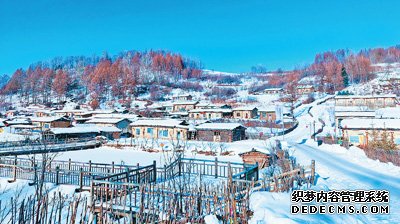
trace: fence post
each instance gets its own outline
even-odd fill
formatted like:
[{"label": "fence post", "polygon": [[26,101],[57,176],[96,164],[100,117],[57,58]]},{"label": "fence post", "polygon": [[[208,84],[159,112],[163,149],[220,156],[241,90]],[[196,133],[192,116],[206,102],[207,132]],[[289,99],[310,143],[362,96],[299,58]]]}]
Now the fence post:
[{"label": "fence post", "polygon": [[140,183],[140,174],[139,169],[140,165],[141,164],[137,163],[137,168],[136,173],[137,179],[137,183]]},{"label": "fence post", "polygon": [[165,163],[164,165],[164,181],[168,180],[167,179],[167,169]]},{"label": "fence post", "polygon": [[82,190],[83,186],[83,169],[81,166],[80,170],[80,174],[79,181],[80,190]]},{"label": "fence post", "polygon": [[90,175],[91,175],[92,165],[92,163],[90,159],[89,162],[89,172],[88,170],[89,174]]},{"label": "fence post", "polygon": [[256,164],[256,168],[255,172],[256,174],[255,181],[258,181],[259,177],[259,165],[257,161]]},{"label": "fence post", "polygon": [[181,161],[181,157],[179,157],[178,160],[178,176],[181,176],[181,168],[182,162]]},{"label": "fence post", "polygon": [[56,166],[56,178],[55,182],[57,182],[54,184],[59,185],[59,169],[60,171],[59,166]]},{"label": "fence post", "polygon": [[115,165],[114,161],[112,161],[112,173],[115,173],[114,169],[114,165]]},{"label": "fence post", "polygon": [[17,156],[15,156],[14,160],[13,175],[13,181],[16,181],[17,177]]},{"label": "fence post", "polygon": [[157,172],[156,168],[157,170],[156,164],[156,160],[153,160],[153,181],[156,182],[157,174],[157,173],[156,170]]},{"label": "fence post", "polygon": [[126,182],[129,183],[129,168],[127,167],[125,168],[126,176]]},{"label": "fence post", "polygon": [[70,172],[71,168],[71,158],[69,158],[68,163],[68,169]]},{"label": "fence post", "polygon": [[215,157],[215,178],[218,178],[218,159],[219,158]]},{"label": "fence post", "polygon": [[310,180],[311,184],[314,184],[315,170],[315,160],[311,160],[311,179]]}]

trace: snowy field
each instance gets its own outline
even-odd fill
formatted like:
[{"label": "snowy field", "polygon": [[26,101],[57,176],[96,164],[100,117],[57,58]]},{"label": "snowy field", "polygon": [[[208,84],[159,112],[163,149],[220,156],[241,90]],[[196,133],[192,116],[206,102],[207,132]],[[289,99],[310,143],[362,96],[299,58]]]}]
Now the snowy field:
[{"label": "snowy field", "polygon": [[[309,165],[312,159],[316,161],[316,185],[311,188],[317,190],[338,190],[343,189],[352,190],[367,189],[386,190],[390,191],[390,215],[384,215],[294,215],[290,213],[290,193],[254,192],[251,196],[250,205],[255,214],[249,222],[254,224],[267,223],[377,223],[400,223],[400,172],[400,168],[388,163],[383,163],[367,158],[363,151],[353,146],[348,150],[337,145],[324,145],[318,146],[310,139],[311,123],[316,122],[316,128],[322,127],[320,120],[324,121],[326,125],[323,134],[333,133],[331,109],[332,105],[325,103],[317,106],[317,101],[311,104],[299,106],[295,112],[299,125],[294,131],[284,136],[276,137],[276,139],[284,139],[288,142],[290,150],[300,164]],[[56,160],[72,160],[85,162],[89,161],[103,163],[120,163],[136,165],[138,163],[144,165],[150,164],[154,159],[159,166],[164,164],[165,158],[169,156],[170,150],[164,152],[147,152],[138,150],[128,146],[117,148],[105,146],[100,148],[88,150],[60,153],[56,156]],[[217,156],[219,160],[241,162],[239,153],[255,148],[266,150],[274,138],[268,141],[254,140],[249,140],[230,143],[224,143],[224,150],[233,152],[232,156]],[[186,157],[214,160],[214,156],[207,156],[193,152],[195,148],[199,149],[210,147],[215,147],[218,152],[218,146],[207,146],[199,142],[189,141],[187,147]],[[5,200],[9,200],[14,190],[18,189],[17,185],[27,185],[26,181],[18,181],[10,185],[3,177],[0,181],[0,189],[4,192],[0,197]],[[60,186],[48,185],[52,191],[60,189],[67,194],[73,194],[74,186]],[[219,223],[214,216],[207,216],[207,223]],[[159,149],[164,148],[170,143],[161,141],[157,143]],[[23,191],[29,193],[33,188]],[[162,143],[163,147],[159,147]]]}]

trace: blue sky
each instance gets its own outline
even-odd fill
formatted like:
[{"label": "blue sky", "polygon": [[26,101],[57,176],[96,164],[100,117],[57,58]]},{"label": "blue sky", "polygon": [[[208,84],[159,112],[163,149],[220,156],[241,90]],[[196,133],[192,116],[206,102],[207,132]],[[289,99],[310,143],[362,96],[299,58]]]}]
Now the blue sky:
[{"label": "blue sky", "polygon": [[400,0],[340,0],[288,1],[200,0],[196,1],[182,0],[126,0],[112,1],[90,0],[68,0],[64,1],[48,0],[23,1],[17,0],[0,0],[0,74],[10,74],[20,67],[26,68],[29,64],[41,60],[47,60],[57,56],[83,55],[90,56],[94,54],[100,55],[105,51],[113,54],[126,50],[163,49],[181,53],[185,56],[200,60],[209,69],[237,72],[248,71],[252,65],[262,64],[271,70],[279,68],[289,69],[311,62],[316,53],[327,50],[334,50],[340,48],[359,49],[380,46],[384,47],[400,44]]}]

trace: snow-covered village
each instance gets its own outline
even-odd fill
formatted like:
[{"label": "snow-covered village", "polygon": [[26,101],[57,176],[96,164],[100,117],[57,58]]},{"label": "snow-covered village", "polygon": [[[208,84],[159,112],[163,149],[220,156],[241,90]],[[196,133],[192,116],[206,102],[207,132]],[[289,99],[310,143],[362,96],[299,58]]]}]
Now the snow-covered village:
[{"label": "snow-covered village", "polygon": [[[292,6],[262,2],[214,3],[164,2],[152,0],[147,3],[133,1],[84,3],[78,2],[52,3],[41,0],[36,3],[0,3],[0,75],[0,113],[0,223],[52,223],[56,224],[133,223],[277,224],[312,223],[400,223],[400,51],[398,22],[400,18],[391,4],[377,3],[354,7],[355,2],[317,4],[316,9],[298,5]],[[350,31],[341,19],[335,24],[325,24],[330,30],[308,31],[322,21],[315,14],[338,14],[337,8],[352,8],[353,12],[344,15],[353,27],[364,27]],[[368,20],[368,28],[358,19],[361,12],[380,9],[379,20]],[[347,42],[332,33],[338,26],[347,32]],[[324,40],[303,41],[322,34]],[[382,37],[376,34],[375,26],[383,28]],[[178,29],[174,21],[186,17]],[[274,18],[278,15],[287,15],[288,21]],[[258,32],[237,33],[236,29],[250,30]],[[195,25],[204,30],[201,34],[194,30]],[[290,12],[299,6],[302,12]],[[283,30],[272,22],[289,29]],[[165,15],[168,10],[175,13]],[[211,37],[207,33],[216,33]]]}]

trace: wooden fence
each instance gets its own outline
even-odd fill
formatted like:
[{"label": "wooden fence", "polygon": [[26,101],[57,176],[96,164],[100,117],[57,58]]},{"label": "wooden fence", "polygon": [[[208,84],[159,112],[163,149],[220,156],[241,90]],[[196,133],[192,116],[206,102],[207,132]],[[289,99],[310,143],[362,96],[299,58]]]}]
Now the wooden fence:
[{"label": "wooden fence", "polygon": [[230,174],[234,179],[243,179],[252,180],[250,179],[258,180],[258,169],[257,165],[251,165],[240,163],[233,162],[219,161],[217,157],[213,160],[198,159],[188,158],[180,158],[180,157],[167,166],[157,168],[157,181],[159,182],[171,179],[185,174],[206,176],[218,178],[228,178]]},{"label": "wooden fence", "polygon": [[55,160],[48,163],[45,169],[42,168],[42,161],[15,157],[2,157],[0,160],[0,176],[3,177],[13,178],[9,181],[14,181],[18,179],[32,180],[32,183],[36,182],[44,170],[44,181],[47,182],[58,184],[78,185],[82,189],[83,186],[89,187],[93,179],[100,178],[112,175],[126,172],[127,170],[131,171],[140,169],[144,167],[111,163],[112,164],[85,162],[77,162],[69,160],[65,161]]},{"label": "wooden fence", "polygon": [[94,148],[102,146],[102,141],[93,139],[89,141],[83,141],[61,142],[56,142],[42,143],[44,142],[28,144],[22,143],[21,144],[7,143],[0,146],[0,156],[26,155],[34,154],[51,153],[79,150]]}]

